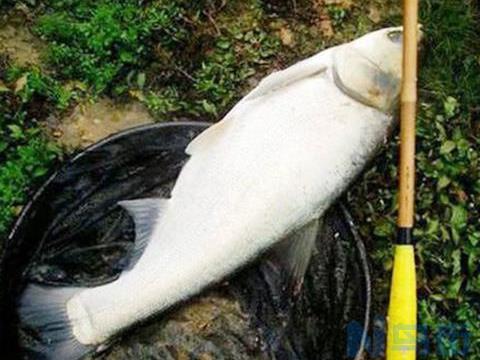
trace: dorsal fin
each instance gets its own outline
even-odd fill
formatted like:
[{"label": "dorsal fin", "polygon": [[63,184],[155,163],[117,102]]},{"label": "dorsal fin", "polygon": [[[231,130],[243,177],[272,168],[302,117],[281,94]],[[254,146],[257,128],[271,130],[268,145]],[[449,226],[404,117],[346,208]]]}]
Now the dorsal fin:
[{"label": "dorsal fin", "polygon": [[283,70],[274,72],[269,75],[262,80],[257,87],[252,90],[247,96],[242,99],[242,103],[244,101],[255,99],[275,91],[277,91],[284,87],[304,79],[324,72],[327,68],[327,63],[325,60],[324,54],[319,54],[299,62]]},{"label": "dorsal fin", "polygon": [[157,198],[145,198],[141,199],[127,200],[117,203],[121,206],[126,209],[133,219],[135,224],[135,240],[134,247],[130,255],[128,266],[125,270],[131,270],[142,255],[146,247],[151,240],[154,227],[159,221],[165,208],[168,204],[168,200]]}]

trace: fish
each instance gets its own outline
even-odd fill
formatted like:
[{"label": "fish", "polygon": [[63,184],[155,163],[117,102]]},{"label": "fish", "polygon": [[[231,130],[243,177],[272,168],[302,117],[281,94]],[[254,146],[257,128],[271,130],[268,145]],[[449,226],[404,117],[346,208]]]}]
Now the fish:
[{"label": "fish", "polygon": [[33,283],[28,285],[20,297],[18,311],[21,324],[38,332],[43,345],[37,351],[46,359],[79,359],[86,354],[106,349],[115,337],[138,323],[159,314],[199,293],[206,288],[220,282],[269,251],[275,251],[288,275],[289,289],[299,290],[313,250],[315,238],[322,224],[322,215],[354,180],[382,147],[395,125],[401,81],[402,46],[402,27],[393,27],[374,31],[350,42],[324,50],[283,70],[268,75],[218,122],[195,137],[185,149],[189,157],[179,175],[169,198],[148,198],[124,200],[118,203],[133,217],[135,225],[135,244],[126,267],[118,279],[103,285],[92,287],[52,287]]}]

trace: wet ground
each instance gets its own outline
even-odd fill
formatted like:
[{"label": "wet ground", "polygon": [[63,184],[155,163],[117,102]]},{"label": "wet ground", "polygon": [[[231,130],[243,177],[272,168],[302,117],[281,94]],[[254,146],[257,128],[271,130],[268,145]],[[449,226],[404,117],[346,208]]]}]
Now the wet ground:
[{"label": "wet ground", "polygon": [[0,53],[8,55],[17,66],[36,65],[40,64],[41,53],[44,46],[40,40],[32,34],[22,18],[7,18],[0,21]]},{"label": "wet ground", "polygon": [[108,98],[102,98],[93,102],[89,102],[78,104],[66,118],[54,121],[50,124],[52,136],[56,138],[58,143],[70,149],[81,148],[92,144],[110,135],[129,128],[150,123],[152,123],[153,119],[145,107],[141,104],[137,102],[117,103]]}]

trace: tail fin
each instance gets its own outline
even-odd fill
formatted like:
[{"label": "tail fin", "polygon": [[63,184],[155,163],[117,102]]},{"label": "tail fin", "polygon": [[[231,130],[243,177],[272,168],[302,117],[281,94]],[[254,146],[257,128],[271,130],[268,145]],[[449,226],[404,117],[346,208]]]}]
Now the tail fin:
[{"label": "tail fin", "polygon": [[52,359],[79,359],[94,350],[93,346],[84,345],[77,340],[72,331],[72,326],[67,314],[66,304],[68,300],[72,298],[76,293],[82,290],[82,288],[60,287],[53,287],[34,285],[29,285],[24,292],[20,300],[19,315],[22,326],[30,329],[36,333],[38,342],[31,351],[38,354],[41,358]]}]

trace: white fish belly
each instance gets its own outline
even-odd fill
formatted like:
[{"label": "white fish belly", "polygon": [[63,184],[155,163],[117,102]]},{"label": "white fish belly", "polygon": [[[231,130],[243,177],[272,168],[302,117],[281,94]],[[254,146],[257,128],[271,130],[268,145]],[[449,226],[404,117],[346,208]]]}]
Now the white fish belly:
[{"label": "white fish belly", "polygon": [[165,213],[161,215],[152,239],[136,266],[113,283],[83,291],[70,301],[69,314],[72,318],[88,313],[88,320],[74,322],[74,333],[83,343],[99,343],[132,324],[165,309],[229,275],[280,240],[293,230],[320,216],[361,170],[385,139],[391,120],[387,115],[354,101],[336,88],[326,73],[302,81],[266,96],[239,104],[229,115],[231,124],[211,146],[193,155],[180,174]]}]

